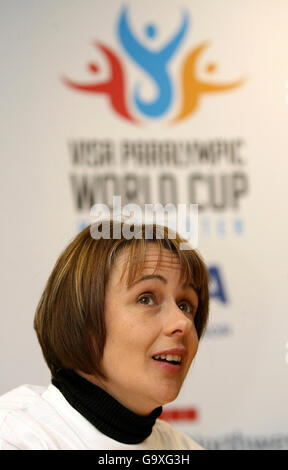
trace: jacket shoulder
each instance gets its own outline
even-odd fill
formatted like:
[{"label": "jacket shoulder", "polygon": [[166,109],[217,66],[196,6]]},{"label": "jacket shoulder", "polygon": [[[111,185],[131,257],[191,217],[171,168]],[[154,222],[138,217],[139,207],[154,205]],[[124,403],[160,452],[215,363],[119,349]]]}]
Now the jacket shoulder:
[{"label": "jacket shoulder", "polygon": [[30,449],[31,447],[35,449],[42,449],[46,447],[43,443],[41,436],[41,425],[32,409],[41,410],[42,401],[41,396],[47,387],[31,385],[22,385],[0,396],[0,449],[4,450],[21,449]]}]

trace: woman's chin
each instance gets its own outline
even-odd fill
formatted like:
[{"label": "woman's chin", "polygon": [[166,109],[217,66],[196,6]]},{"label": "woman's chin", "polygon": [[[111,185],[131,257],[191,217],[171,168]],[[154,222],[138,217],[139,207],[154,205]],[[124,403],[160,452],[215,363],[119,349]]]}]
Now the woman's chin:
[{"label": "woman's chin", "polygon": [[159,393],[158,396],[159,401],[160,405],[158,406],[164,406],[164,405],[172,402],[178,397],[180,390],[180,388],[171,389],[171,388],[168,390],[162,391],[162,393]]}]

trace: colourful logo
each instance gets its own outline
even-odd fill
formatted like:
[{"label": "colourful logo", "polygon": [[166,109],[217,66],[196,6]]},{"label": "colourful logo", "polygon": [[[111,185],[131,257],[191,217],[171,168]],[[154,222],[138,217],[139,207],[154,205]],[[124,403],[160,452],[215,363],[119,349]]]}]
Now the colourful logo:
[{"label": "colourful logo", "polygon": [[[157,90],[156,97],[150,100],[143,99],[143,81],[136,82],[130,91],[127,82],[123,57],[119,57],[111,48],[100,42],[95,42],[94,45],[105,57],[109,71],[109,78],[104,81],[95,81],[87,83],[80,83],[64,77],[63,82],[72,89],[84,92],[106,95],[112,108],[118,115],[135,124],[140,124],[142,120],[138,116],[148,119],[159,119],[167,114],[177,98],[179,102],[179,109],[169,122],[174,123],[181,121],[195,113],[204,95],[210,93],[221,92],[237,88],[245,82],[243,78],[227,83],[216,83],[201,80],[197,74],[197,62],[202,52],[208,47],[208,43],[204,42],[191,49],[183,59],[179,74],[179,79],[173,80],[170,69],[174,57],[185,39],[189,26],[189,13],[184,12],[177,31],[160,49],[156,50],[143,44],[131,28],[128,16],[127,7],[124,7],[117,21],[117,34],[120,44],[132,63],[143,72],[143,80],[151,80]],[[145,34],[148,41],[152,42],[158,35],[157,24],[150,23],[145,26]],[[100,70],[98,65],[93,62],[87,65],[91,74],[97,74]],[[204,71],[209,74],[216,70],[216,63],[208,63]]]}]

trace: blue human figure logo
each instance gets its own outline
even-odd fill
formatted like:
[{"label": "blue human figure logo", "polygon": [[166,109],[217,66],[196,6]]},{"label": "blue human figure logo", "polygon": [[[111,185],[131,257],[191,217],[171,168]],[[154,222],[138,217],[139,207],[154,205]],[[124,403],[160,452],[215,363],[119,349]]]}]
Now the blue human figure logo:
[{"label": "blue human figure logo", "polygon": [[[167,69],[169,60],[170,60],[183,40],[188,27],[188,15],[185,11],[182,16],[182,22],[178,31],[170,41],[159,50],[150,50],[142,44],[140,42],[133,33],[128,23],[127,12],[127,8],[124,7],[120,16],[118,24],[118,35],[123,47],[129,55],[151,78],[157,86],[158,93],[156,99],[148,102],[141,99],[141,95],[140,90],[141,84],[137,82],[133,94],[133,99],[139,111],[150,118],[156,118],[162,116],[168,109],[171,103],[173,96],[173,90],[171,78]],[[151,23],[146,26],[145,32],[147,37],[154,39],[158,34],[156,26]]]}]

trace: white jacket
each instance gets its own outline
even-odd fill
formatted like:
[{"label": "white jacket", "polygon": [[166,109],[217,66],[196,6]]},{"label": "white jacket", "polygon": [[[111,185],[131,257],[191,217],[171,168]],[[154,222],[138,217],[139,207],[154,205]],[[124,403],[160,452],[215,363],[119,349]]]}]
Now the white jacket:
[{"label": "white jacket", "polygon": [[68,403],[59,390],[52,384],[47,387],[28,385],[22,385],[5,394],[0,397],[0,450],[162,450],[166,449],[171,450],[203,450],[201,446],[163,420],[157,419],[149,437],[139,444],[127,444],[121,443],[103,434]]}]

